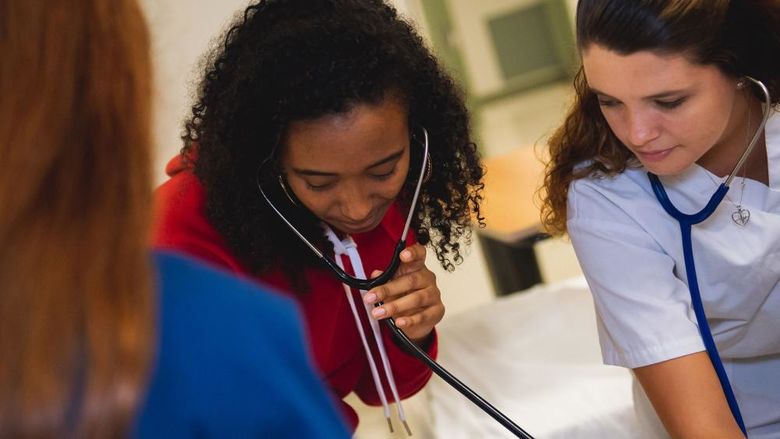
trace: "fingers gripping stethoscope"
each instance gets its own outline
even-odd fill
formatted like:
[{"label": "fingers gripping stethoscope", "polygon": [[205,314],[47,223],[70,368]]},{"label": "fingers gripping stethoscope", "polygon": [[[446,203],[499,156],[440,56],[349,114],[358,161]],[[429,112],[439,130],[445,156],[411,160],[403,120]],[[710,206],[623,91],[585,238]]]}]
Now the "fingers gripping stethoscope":
[{"label": "fingers gripping stethoscope", "polygon": [[[262,196],[276,214],[292,231],[328,268],[340,281],[353,288],[366,291],[390,281],[400,265],[400,254],[406,247],[406,240],[424,178],[429,157],[428,152],[428,132],[421,127],[423,138],[423,154],[419,174],[404,227],[388,267],[378,277],[371,279],[360,279],[348,274],[343,270],[330,258],[321,251],[300,232],[272,201],[264,189],[262,183],[262,177],[270,175],[264,172],[273,172],[271,167],[275,154],[275,149],[263,162],[258,169],[257,180],[257,185]],[[395,336],[409,352],[422,361],[441,378],[502,425],[514,435],[521,438],[533,439],[531,435],[526,432],[506,416],[427,355],[427,353],[410,340],[396,325],[392,318],[387,318],[383,320]],[[381,301],[374,306],[381,306]]]},{"label": "fingers gripping stethoscope", "polygon": [[699,329],[709,357],[714,367],[734,418],[745,436],[748,436],[738,404],[723,365],[706,318],[697,279],[693,254],[691,233],[693,225],[700,223],[712,215],[727,193],[731,182],[745,163],[748,157],[754,148],[763,131],[771,111],[771,98],[767,87],[759,80],[747,76],[744,78],[761,89],[764,99],[764,108],[762,120],[747,147],[724,182],[717,189],[703,209],[693,214],[685,214],[679,211],[670,200],[659,178],[655,174],[647,173],[656,197],[667,213],[679,222],[681,231],[685,266],[693,307]]}]

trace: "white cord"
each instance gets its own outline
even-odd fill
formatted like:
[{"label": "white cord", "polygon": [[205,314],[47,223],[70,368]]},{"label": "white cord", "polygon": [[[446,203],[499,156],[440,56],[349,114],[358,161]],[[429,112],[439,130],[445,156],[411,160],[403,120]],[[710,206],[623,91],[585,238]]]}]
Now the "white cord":
[{"label": "white cord", "polygon": [[[408,429],[406,418],[394,378],[382,335],[379,322],[371,316],[372,305],[364,305],[365,310],[369,320],[384,368],[386,377],[395,402],[399,418]],[[355,273],[358,278],[367,279],[360,257],[357,251],[357,247],[351,237],[347,237],[348,242],[345,246]],[[361,297],[368,293],[364,290],[360,290]]]},{"label": "white cord", "polygon": [[[378,349],[385,373],[397,410],[398,415],[409,435],[411,435],[392,371],[382,336],[379,324],[370,314],[372,307],[364,304],[364,308]],[[342,283],[353,313],[369,363],[377,392],[381,400],[390,431],[393,432],[388,402],[384,392],[374,359],[367,342],[364,330],[359,318],[350,287]],[[343,241],[339,239],[330,227],[323,225],[328,238],[333,243],[336,256],[336,262],[343,271],[342,255],[346,254],[349,258],[356,277],[362,279],[367,279],[355,242],[349,235]],[[361,296],[366,295],[366,291],[360,290]]]}]

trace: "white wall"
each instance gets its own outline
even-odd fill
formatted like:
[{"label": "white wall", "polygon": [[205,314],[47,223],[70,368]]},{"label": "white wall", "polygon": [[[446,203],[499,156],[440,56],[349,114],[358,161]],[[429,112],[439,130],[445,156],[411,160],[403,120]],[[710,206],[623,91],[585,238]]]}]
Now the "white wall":
[{"label": "white wall", "polygon": [[[480,146],[486,156],[498,155],[518,147],[543,144],[554,128],[559,125],[571,99],[571,86],[567,83],[556,83],[531,90],[511,99],[502,100],[482,107],[477,121]],[[478,96],[500,91],[505,84],[497,62],[491,37],[486,23],[489,18],[525,6],[532,5],[540,0],[446,0],[452,27],[451,38],[460,50],[469,83],[470,91]],[[427,34],[421,11],[421,0],[405,0],[408,10],[416,12],[415,16],[422,25],[421,33]],[[565,0],[572,24],[578,0]]]},{"label": "white wall", "polygon": [[[241,12],[251,2],[247,0],[141,0],[151,32],[156,85],[155,106],[155,131],[156,158],[154,168],[157,183],[164,180],[163,166],[181,147],[182,122],[188,114],[202,69],[198,67],[201,57],[221,35],[236,13]],[[400,12],[412,18],[419,16],[411,0],[393,0],[394,4]]]},{"label": "white wall", "polygon": [[[471,80],[469,85],[471,92],[478,96],[482,96],[500,91],[504,85],[504,79],[498,64],[487,22],[492,17],[506,14],[511,11],[537,3],[541,0],[447,0],[447,4],[451,18],[454,39],[461,52],[463,58],[467,76]],[[576,0],[565,0],[573,23]],[[407,0],[419,4],[422,0]]]},{"label": "white wall", "polygon": [[152,38],[153,59],[155,66],[155,146],[156,158],[154,168],[157,183],[163,181],[164,164],[181,148],[182,143],[179,137],[182,130],[182,122],[188,113],[192,103],[191,94],[195,89],[199,74],[198,61],[210,45],[210,41],[219,36],[224,28],[231,20],[234,13],[249,3],[247,0],[141,0],[147,16]]},{"label": "white wall", "polygon": [[519,7],[538,3],[539,0],[448,0],[448,5],[455,37],[464,61],[467,76],[470,80],[470,91],[479,97],[501,90],[504,84],[504,80],[496,60],[497,58],[487,24],[489,17],[505,14]]},{"label": "white wall", "polygon": [[[158,182],[162,181],[164,164],[181,148],[180,134],[183,120],[187,115],[192,102],[192,95],[200,75],[199,61],[212,42],[220,36],[235,13],[242,11],[249,0],[140,0],[146,12],[152,35],[156,87],[155,114],[155,136],[156,152],[155,173]],[[497,108],[487,119],[491,129],[485,131],[497,133],[486,140],[498,153],[512,146],[506,139],[515,139],[514,145],[532,143],[545,133],[554,120],[548,116],[541,121],[535,121],[542,113],[550,115],[554,112],[516,110]],[[468,16],[483,15],[488,11],[494,12],[524,4],[533,0],[449,0],[455,26],[470,38],[461,37],[465,52],[472,56],[480,57],[482,32],[468,28],[476,22]],[[399,11],[415,22],[421,23],[420,0],[390,0]],[[484,67],[478,72],[470,72],[473,76],[486,78],[485,83],[488,90],[497,80],[498,72],[489,71],[491,63],[470,63]],[[573,20],[577,0],[567,0]],[[514,124],[500,121],[508,117],[529,122]],[[548,106],[556,100],[547,96],[539,96]],[[527,127],[546,127],[541,132]],[[499,126],[510,127],[506,133]],[[524,108],[539,108],[534,105],[529,105]],[[523,113],[522,117],[518,117],[517,111]],[[561,93],[552,92],[557,98]]]}]

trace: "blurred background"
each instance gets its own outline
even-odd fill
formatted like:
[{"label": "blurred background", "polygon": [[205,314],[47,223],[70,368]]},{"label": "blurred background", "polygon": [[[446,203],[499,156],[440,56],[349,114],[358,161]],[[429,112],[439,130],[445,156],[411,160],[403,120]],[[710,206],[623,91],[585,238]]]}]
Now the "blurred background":
[{"label": "blurred background", "polygon": [[[473,118],[473,128],[487,167],[485,211],[488,227],[475,233],[470,253],[452,274],[443,271],[433,257],[427,266],[435,271],[447,310],[443,324],[503,297],[539,284],[552,283],[581,275],[569,243],[560,239],[547,239],[539,233],[538,204],[533,199],[540,182],[545,139],[562,119],[570,99],[571,79],[578,66],[573,34],[574,0],[390,0],[400,13],[414,23],[431,48],[464,89]],[[152,32],[156,79],[155,126],[156,160],[155,175],[158,183],[164,180],[164,165],[181,147],[182,122],[189,111],[201,70],[201,56],[219,40],[228,23],[249,3],[245,0],[142,0]],[[380,410],[367,407],[354,398],[349,402],[359,408],[361,423],[356,435],[360,438],[404,437],[402,430],[390,435]],[[433,437],[426,391],[404,404],[416,438]]]}]

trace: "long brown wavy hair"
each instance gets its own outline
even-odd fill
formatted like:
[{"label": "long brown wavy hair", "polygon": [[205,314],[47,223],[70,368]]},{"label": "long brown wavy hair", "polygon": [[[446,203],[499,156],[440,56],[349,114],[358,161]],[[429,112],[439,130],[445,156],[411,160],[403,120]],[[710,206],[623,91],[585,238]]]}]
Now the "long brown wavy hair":
[{"label": "long brown wavy hair", "polygon": [[147,249],[151,191],[149,166],[151,73],[147,27],[135,0],[0,0],[0,204],[3,210],[0,219],[0,437],[114,437],[125,435],[145,382],[152,354],[156,300],[152,294],[150,257]]},{"label": "long brown wavy hair", "polygon": [[[597,44],[623,55],[645,50],[662,54],[685,53],[691,61],[703,65],[716,65],[722,72],[735,78],[748,75],[763,81],[768,88],[775,104],[780,96],[780,1],[771,0],[579,0],[576,14],[577,42],[580,53],[591,44]],[[566,232],[568,190],[572,182],[580,178],[614,175],[639,164],[635,157],[613,134],[602,114],[595,96],[589,89],[584,73],[581,68],[574,80],[575,97],[564,122],[549,139],[550,160],[547,166],[542,196],[542,222],[551,234],[562,234]]]}]

